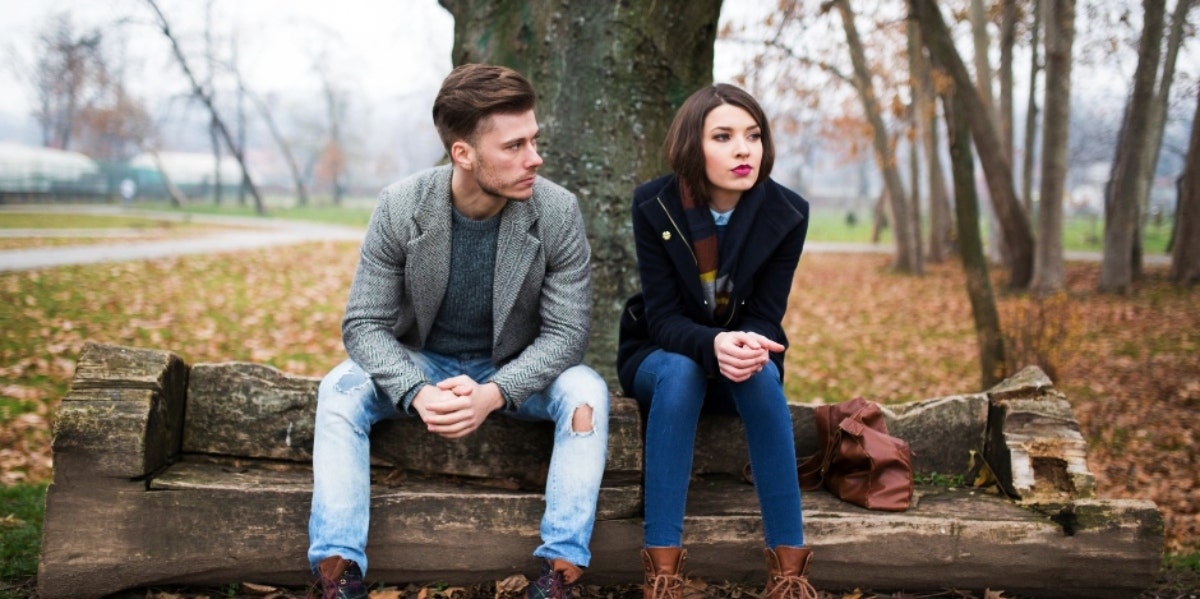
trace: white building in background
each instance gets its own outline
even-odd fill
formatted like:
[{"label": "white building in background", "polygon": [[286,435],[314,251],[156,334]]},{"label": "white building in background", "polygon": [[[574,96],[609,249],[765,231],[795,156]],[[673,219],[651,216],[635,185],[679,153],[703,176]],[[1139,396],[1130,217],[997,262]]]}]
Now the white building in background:
[{"label": "white building in background", "polygon": [[[161,197],[166,195],[165,186],[169,183],[181,191],[190,199],[196,200],[211,196],[218,177],[218,172],[212,153],[171,152],[164,151],[152,154],[144,152],[131,159],[128,166],[129,176],[136,186],[135,192],[140,198],[149,195]],[[219,176],[223,194],[235,194],[242,181],[242,172],[236,160],[231,157],[225,157],[220,161]]]},{"label": "white building in background", "polygon": [[106,181],[97,163],[82,153],[4,142],[0,142],[0,196],[77,195],[102,194],[107,191]]}]

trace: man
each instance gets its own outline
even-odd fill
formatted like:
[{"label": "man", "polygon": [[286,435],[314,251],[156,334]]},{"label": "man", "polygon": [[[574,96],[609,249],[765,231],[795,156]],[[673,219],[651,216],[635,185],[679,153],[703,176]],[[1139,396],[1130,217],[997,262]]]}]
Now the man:
[{"label": "man", "polygon": [[314,449],[314,488],[308,559],[325,597],[364,598],[370,485],[368,434],[373,423],[385,418],[418,415],[431,433],[454,440],[474,433],[493,410],[519,418],[556,421],[556,433],[546,486],[546,507],[541,526],[542,543],[533,554],[542,560],[541,576],[528,587],[527,598],[567,597],[590,560],[589,544],[607,448],[608,390],[603,378],[581,363],[590,331],[590,251],[575,195],[535,174],[542,161],[537,151],[538,126],[534,114],[535,94],[528,80],[509,68],[464,64],[447,76],[433,106],[433,117],[451,164],[420,172],[384,189],[368,226],[342,326],[349,359],[326,375],[319,387]]}]

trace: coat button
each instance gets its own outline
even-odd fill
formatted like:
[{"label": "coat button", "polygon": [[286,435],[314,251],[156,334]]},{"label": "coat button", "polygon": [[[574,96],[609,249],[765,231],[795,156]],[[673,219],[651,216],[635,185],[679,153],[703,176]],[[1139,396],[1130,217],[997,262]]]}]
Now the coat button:
[{"label": "coat button", "polygon": [[671,233],[668,231],[664,231],[662,234],[662,239],[665,241],[669,241],[671,238]]}]

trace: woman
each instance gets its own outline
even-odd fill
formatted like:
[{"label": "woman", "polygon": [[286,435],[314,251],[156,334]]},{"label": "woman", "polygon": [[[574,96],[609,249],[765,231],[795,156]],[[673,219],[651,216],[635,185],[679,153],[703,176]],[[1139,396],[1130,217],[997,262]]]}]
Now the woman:
[{"label": "woman", "polygon": [[757,493],[764,522],[768,579],[766,595],[772,599],[817,597],[806,576],[812,552],[804,546],[800,494],[790,413],[782,388],[783,356],[788,341],[781,325],[793,277],[806,238],[809,206],[802,197],[769,179],[775,155],[767,119],[755,99],[739,88],[721,83],[699,90],[686,100],[674,118],[664,147],[672,173],[636,188],[632,216],[642,293],[630,299],[622,318],[618,366],[621,385],[646,412],[645,563],[645,599],[678,598],[682,590],[682,528],[697,425],[702,409],[736,409],[744,422]]}]

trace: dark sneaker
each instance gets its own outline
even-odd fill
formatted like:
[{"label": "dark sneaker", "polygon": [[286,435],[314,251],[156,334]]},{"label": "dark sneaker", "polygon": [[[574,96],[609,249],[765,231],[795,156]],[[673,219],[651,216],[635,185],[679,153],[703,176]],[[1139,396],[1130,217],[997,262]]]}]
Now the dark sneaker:
[{"label": "dark sneaker", "polygon": [[332,556],[319,562],[317,579],[309,593],[309,597],[315,597],[314,592],[320,592],[319,599],[368,599],[368,590],[363,581],[361,570],[354,561],[346,560],[338,556]]},{"label": "dark sneaker", "polygon": [[563,559],[543,560],[539,577],[526,588],[526,599],[569,599],[571,595],[571,590],[583,572],[580,568]]}]

